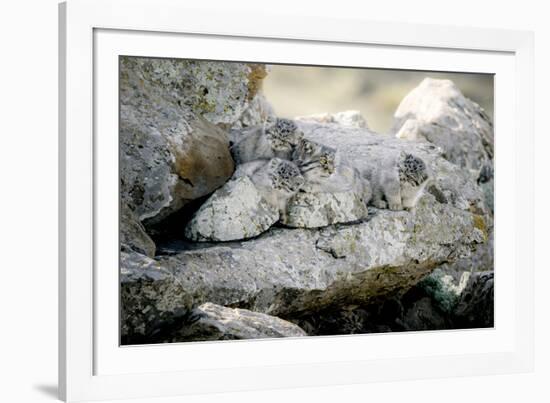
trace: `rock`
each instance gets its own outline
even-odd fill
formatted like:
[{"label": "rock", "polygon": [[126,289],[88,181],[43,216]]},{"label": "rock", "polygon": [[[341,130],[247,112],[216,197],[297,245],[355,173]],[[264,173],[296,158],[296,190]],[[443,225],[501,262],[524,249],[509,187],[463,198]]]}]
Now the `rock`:
[{"label": "rock", "polygon": [[308,335],[296,325],[276,317],[243,309],[234,309],[221,306],[211,303],[205,303],[194,310],[192,318],[189,324],[184,325],[180,331],[172,337],[174,341],[202,341],[248,339],[289,337],[302,337]]},{"label": "rock", "polygon": [[456,323],[458,328],[481,328],[494,326],[494,271],[486,272],[474,273],[469,280],[467,285],[461,296],[454,313]]},{"label": "rock", "polygon": [[449,80],[441,80],[426,78],[404,98],[395,113],[395,122],[393,131],[398,138],[412,140],[425,140],[438,146],[443,150],[445,157],[451,162],[472,171],[476,179],[483,166],[492,160],[494,152],[493,126],[489,118],[480,106],[463,96],[459,89]]},{"label": "rock", "polygon": [[435,204],[433,196],[427,195],[414,213],[381,210],[369,221],[358,224],[314,230],[272,228],[260,237],[243,242],[208,246],[158,258],[158,263],[175,275],[182,287],[192,293],[196,304],[208,301],[222,305],[240,306],[256,311],[284,317],[298,312],[313,311],[334,304],[348,304],[366,303],[377,297],[408,289],[441,263],[467,254],[474,245],[484,241],[482,233],[475,226],[472,214],[448,205]]},{"label": "rock", "polygon": [[[493,251],[492,236],[487,243],[477,245],[471,256],[440,265],[432,272],[402,295],[396,295],[359,308],[343,309],[316,314],[312,317],[304,318],[296,322],[312,335],[325,334],[338,334],[339,329],[344,329],[346,333],[359,333],[455,329],[470,327],[487,327],[483,325],[473,326],[462,317],[458,317],[454,314],[471,277],[479,271],[493,270]],[[481,314],[493,309],[492,302],[488,302],[486,307],[482,308],[475,303],[470,307],[470,300],[464,299],[462,309]],[[337,257],[338,248],[334,248],[330,251]],[[483,324],[491,321],[487,320]]]},{"label": "rock", "polygon": [[[233,126],[239,119],[259,90],[262,80],[267,74],[266,65],[228,62],[213,62],[196,60],[159,58],[123,57],[121,61],[121,79],[130,85],[125,89],[134,94],[135,102],[146,101],[142,97],[154,92],[176,100],[181,107],[203,117],[210,122],[225,128]],[[150,108],[159,107],[150,104]]]},{"label": "rock", "polygon": [[303,228],[315,228],[322,227],[333,224],[352,222],[364,219],[368,216],[368,210],[364,201],[359,194],[351,190],[346,192],[328,193],[329,192],[315,193],[298,193],[290,200],[286,208],[286,215],[282,217],[281,222],[288,227]]},{"label": "rock", "polygon": [[[420,304],[423,306],[425,311],[428,310],[428,305],[432,306],[431,310],[447,315],[451,314],[457,304],[461,294],[466,286],[471,273],[469,272],[464,272],[457,278],[450,274],[448,274],[441,268],[447,265],[442,265],[436,269],[418,283],[415,287],[422,290],[418,300],[414,301],[409,301],[408,305],[408,309],[414,311],[417,304],[421,300]],[[414,328],[414,322],[412,326],[409,324],[408,329]]]},{"label": "rock", "polygon": [[173,275],[154,260],[146,256],[132,251],[128,252],[122,251],[120,263],[120,289],[121,309],[120,313],[121,333],[121,344],[133,344],[159,342],[163,340],[174,328],[178,328],[187,320],[192,308],[192,301],[188,296],[188,292],[181,286]]},{"label": "rock", "polygon": [[256,96],[264,67],[239,63],[200,62],[187,60],[122,57],[120,69],[120,150],[121,198],[147,226],[157,223],[193,200],[207,195],[225,183],[232,175],[234,166],[229,149],[229,139],[227,133],[219,128],[229,128],[238,121]]},{"label": "rock", "polygon": [[120,215],[120,241],[123,249],[129,249],[148,256],[150,257],[154,257],[156,248],[154,241],[149,236],[146,232],[144,227],[139,221],[134,213],[124,202],[121,206]]},{"label": "rock", "polygon": [[367,123],[365,119],[359,111],[355,110],[346,111],[330,114],[331,113],[317,114],[297,117],[296,120],[310,122],[315,122],[324,124],[333,123],[345,127],[359,128],[368,129]]},{"label": "rock", "polygon": [[261,90],[263,80],[269,72],[269,66],[261,64],[248,64],[251,69],[248,75],[248,105],[239,118],[232,126],[232,129],[244,129],[248,127],[268,125],[276,121],[276,116],[272,107],[263,94]]},{"label": "rock", "polygon": [[471,277],[478,272],[486,272],[494,270],[494,252],[493,233],[491,229],[486,243],[477,245],[469,256],[457,259],[452,262],[446,263],[441,265],[414,287],[422,289],[421,294],[429,299],[434,309],[448,316],[451,315],[456,308],[468,284]]},{"label": "rock", "polygon": [[268,126],[274,123],[277,118],[273,109],[262,93],[258,93],[252,100],[247,108],[243,113],[238,121],[232,127],[232,132],[234,135],[234,140],[238,139],[240,134],[240,130],[251,127],[267,125]]},{"label": "rock", "polygon": [[494,236],[491,229],[486,242],[475,246],[470,255],[441,265],[419,284],[423,286],[436,305],[443,311],[448,312],[455,308],[472,275],[479,272],[494,271]]},{"label": "rock", "polygon": [[375,302],[365,307],[343,307],[325,310],[291,319],[296,323],[311,336],[326,335],[356,334],[388,332],[396,331],[396,329],[403,330],[401,326],[396,324],[396,319],[402,315],[401,308],[396,300],[391,298],[386,298]]},{"label": "rock", "polygon": [[478,179],[478,184],[483,191],[485,198],[485,202],[488,208],[493,215],[494,211],[494,172],[493,165],[492,161],[482,167]]},{"label": "rock", "polygon": [[436,330],[446,329],[446,319],[443,313],[437,310],[432,303],[432,300],[428,297],[424,297],[414,302],[414,303],[406,309],[402,322],[404,331]]},{"label": "rock", "polygon": [[232,180],[228,182],[205,201],[185,228],[185,236],[189,239],[196,241],[228,241],[246,239],[254,237],[265,231],[279,219],[279,210],[264,200],[248,176],[244,176]]}]

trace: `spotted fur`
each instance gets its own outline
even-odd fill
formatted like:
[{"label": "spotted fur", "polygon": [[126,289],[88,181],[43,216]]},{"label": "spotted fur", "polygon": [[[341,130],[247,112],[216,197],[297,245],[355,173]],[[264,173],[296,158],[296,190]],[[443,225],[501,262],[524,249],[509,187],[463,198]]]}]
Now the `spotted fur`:
[{"label": "spotted fur", "polygon": [[278,118],[275,123],[268,127],[260,126],[249,129],[242,133],[242,136],[236,140],[231,149],[234,158],[237,163],[244,163],[255,160],[262,159],[266,160],[273,158],[290,159],[294,148],[298,143],[303,135],[294,122],[288,119]]},{"label": "spotted fur", "polygon": [[337,154],[335,149],[322,145],[306,139],[301,139],[293,153],[293,160],[307,180],[314,180],[320,178],[326,178],[333,174],[335,170],[337,162]]},{"label": "spotted fur", "polygon": [[411,154],[401,152],[401,153],[383,158],[366,171],[366,175],[371,184],[373,192],[371,201],[374,206],[381,209],[400,210],[407,209],[412,210],[422,195],[427,183],[431,180],[431,175],[424,161],[420,158]]}]

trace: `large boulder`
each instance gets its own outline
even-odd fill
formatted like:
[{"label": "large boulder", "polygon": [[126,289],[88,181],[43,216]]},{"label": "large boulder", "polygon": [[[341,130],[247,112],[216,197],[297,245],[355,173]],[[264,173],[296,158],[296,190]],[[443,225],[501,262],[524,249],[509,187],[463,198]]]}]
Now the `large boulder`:
[{"label": "large boulder", "polygon": [[250,339],[289,337],[302,337],[307,335],[304,331],[294,324],[276,317],[243,309],[225,307],[211,303],[205,303],[195,309],[192,314],[191,320],[172,336],[172,341],[204,341]]},{"label": "large boulder", "polygon": [[492,160],[494,152],[494,140],[493,127],[490,119],[479,105],[465,97],[452,81],[426,78],[402,100],[395,114],[395,122],[393,130],[398,138],[413,140],[424,140],[439,146],[448,160],[471,171],[476,179],[482,168]]},{"label": "large boulder", "polygon": [[[320,229],[293,229],[274,227],[257,237],[243,242],[209,243],[175,250],[168,256],[159,256],[149,265],[161,267],[172,275],[195,307],[208,301],[223,306],[240,307],[267,314],[290,318],[335,306],[370,304],[385,297],[403,293],[441,264],[469,255],[476,246],[486,241],[487,236],[482,193],[469,174],[444,159],[432,144],[400,140],[389,136],[377,135],[365,129],[349,128],[328,124],[301,122],[300,126],[308,138],[337,148],[359,171],[375,161],[376,153],[408,151],[422,157],[434,172],[436,189],[423,194],[414,212],[372,209],[371,218],[361,222],[343,225],[335,225]],[[248,189],[245,178],[239,184]]]},{"label": "large boulder", "polygon": [[133,344],[157,342],[162,340],[170,334],[174,328],[179,328],[187,322],[194,305],[192,300],[173,274],[154,260],[142,254],[132,251],[121,251],[120,260],[120,288],[121,308],[120,312],[121,340],[122,344]]},{"label": "large boulder", "polygon": [[247,176],[242,176],[228,182],[205,201],[185,228],[185,236],[189,239],[196,241],[225,241],[240,240],[254,237],[264,232],[279,219],[279,212],[277,208],[267,202],[252,182]]},{"label": "large boulder", "polygon": [[201,62],[189,60],[122,57],[120,68],[120,155],[121,195],[123,200],[136,214],[139,220],[148,224],[155,224],[193,200],[205,196],[224,184],[234,171],[234,164],[229,151],[229,139],[227,133],[220,128],[228,128],[236,124],[255,98],[261,81],[265,74],[265,66],[239,63]]},{"label": "large boulder", "polygon": [[[224,128],[228,128],[234,125],[248,107],[260,89],[262,80],[268,74],[265,65],[228,62],[214,62],[183,59],[166,59],[134,57],[122,57],[121,62],[121,89],[124,93],[126,87],[129,96],[133,96],[135,102],[147,102],[146,96],[152,92],[156,95],[166,96],[176,100],[183,108],[203,117],[210,122]],[[156,108],[155,104],[149,107]]]}]

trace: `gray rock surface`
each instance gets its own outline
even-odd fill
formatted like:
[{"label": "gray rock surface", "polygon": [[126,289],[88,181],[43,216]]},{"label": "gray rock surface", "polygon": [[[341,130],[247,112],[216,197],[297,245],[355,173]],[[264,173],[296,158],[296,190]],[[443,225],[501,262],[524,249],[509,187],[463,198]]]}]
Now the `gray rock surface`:
[{"label": "gray rock surface", "polygon": [[147,225],[156,223],[194,199],[207,195],[225,183],[232,174],[234,166],[229,150],[229,137],[221,128],[232,127],[250,106],[257,93],[261,80],[265,74],[264,66],[236,63],[200,62],[187,60],[122,57],[120,68],[120,137],[121,193],[124,202],[133,209],[141,221],[146,220]]},{"label": "gray rock surface", "polygon": [[[260,89],[262,79],[267,75],[266,65],[228,62],[219,62],[199,61],[183,59],[164,59],[133,57],[123,57],[121,63],[121,78],[129,84],[128,91],[140,91],[134,94],[137,101],[151,91],[177,100],[183,108],[203,117],[211,123],[228,128],[236,123]],[[149,105],[152,109],[155,105]],[[142,103],[147,100],[141,99]]]},{"label": "gray rock surface", "polygon": [[302,337],[307,335],[304,331],[294,324],[276,317],[243,309],[225,307],[211,303],[205,303],[193,310],[191,322],[186,324],[173,336],[174,340],[195,341],[203,341],[249,339],[289,337]]},{"label": "gray rock surface", "polygon": [[289,227],[304,228],[318,228],[333,224],[352,222],[367,218],[368,214],[368,210],[365,201],[355,191],[351,190],[346,192],[342,192],[330,193],[326,192],[312,193],[306,193],[302,192],[297,194],[288,202],[285,216],[280,220],[283,224]]},{"label": "gray rock surface", "polygon": [[310,115],[297,117],[296,120],[308,122],[314,122],[326,124],[329,123],[340,125],[338,126],[368,129],[367,121],[359,111],[355,110],[350,110],[336,113],[327,113]]},{"label": "gray rock surface", "polygon": [[428,195],[423,200],[414,215],[408,212],[379,211],[371,220],[358,224],[314,230],[272,228],[264,235],[245,242],[210,245],[159,258],[157,263],[172,273],[184,289],[189,290],[196,305],[208,301],[223,305],[241,306],[260,312],[283,316],[306,311],[313,311],[332,304],[355,303],[366,303],[377,297],[408,289],[439,264],[467,254],[474,245],[483,241],[483,234],[476,226],[472,213],[446,205],[435,205],[433,196]]},{"label": "gray rock surface", "polygon": [[[268,126],[276,121],[277,118],[272,107],[261,92],[259,92],[254,97],[249,104],[249,105],[245,110],[238,121],[233,125],[232,129],[236,130],[240,130],[256,126],[264,125]],[[237,141],[239,132],[232,131],[237,136],[233,139]]]},{"label": "gray rock surface", "polygon": [[494,327],[494,272],[482,272],[475,273],[471,276],[467,285],[461,296],[454,313],[457,325],[462,328],[473,328]]},{"label": "gray rock surface", "polygon": [[454,308],[453,304],[456,305],[466,287],[471,276],[478,272],[489,272],[494,270],[494,249],[493,232],[491,231],[486,243],[477,245],[469,257],[459,259],[439,266],[426,280],[433,283],[433,288],[436,292],[431,294],[435,304],[439,305],[444,311],[450,311],[445,307]]},{"label": "gray rock surface", "polygon": [[427,330],[446,329],[448,326],[448,322],[446,313],[437,309],[430,297],[422,297],[406,307],[401,321],[404,331],[414,331]]},{"label": "gray rock surface", "polygon": [[254,237],[264,232],[279,219],[279,212],[277,208],[267,202],[258,191],[252,182],[246,175],[229,181],[204,202],[185,228],[185,236],[189,239],[196,241],[228,241],[245,239]]},{"label": "gray rock surface", "polygon": [[120,237],[121,247],[123,250],[127,249],[132,250],[150,257],[155,257],[156,246],[135,214],[127,205],[123,203],[120,210]]},{"label": "gray rock surface", "polygon": [[156,261],[144,255],[131,251],[121,251],[120,259],[120,289],[121,307],[120,316],[122,344],[148,343],[161,341],[171,329],[178,328],[186,321],[193,307],[192,300],[188,295],[188,291],[183,288],[174,275],[164,268]]},{"label": "gray rock surface", "polygon": [[441,80],[426,78],[404,98],[395,113],[395,122],[393,131],[398,138],[413,140],[425,140],[439,146],[448,160],[471,171],[477,177],[482,167],[492,159],[494,152],[493,126],[489,118],[480,106],[463,96],[459,89],[450,80]]}]

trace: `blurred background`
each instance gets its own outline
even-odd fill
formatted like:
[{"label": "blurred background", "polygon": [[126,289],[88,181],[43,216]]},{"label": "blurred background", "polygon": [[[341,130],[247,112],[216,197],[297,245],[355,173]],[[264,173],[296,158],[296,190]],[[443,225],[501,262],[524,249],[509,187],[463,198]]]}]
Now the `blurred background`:
[{"label": "blurred background", "polygon": [[403,97],[426,77],[452,80],[462,93],[483,107],[490,117],[493,118],[493,75],[486,74],[458,73],[348,68],[271,65],[271,70],[264,80],[263,89],[266,97],[280,117],[292,118],[298,116],[322,113],[333,113],[351,109],[360,111],[367,121],[370,128],[380,133],[385,133],[391,128],[395,111]]}]

